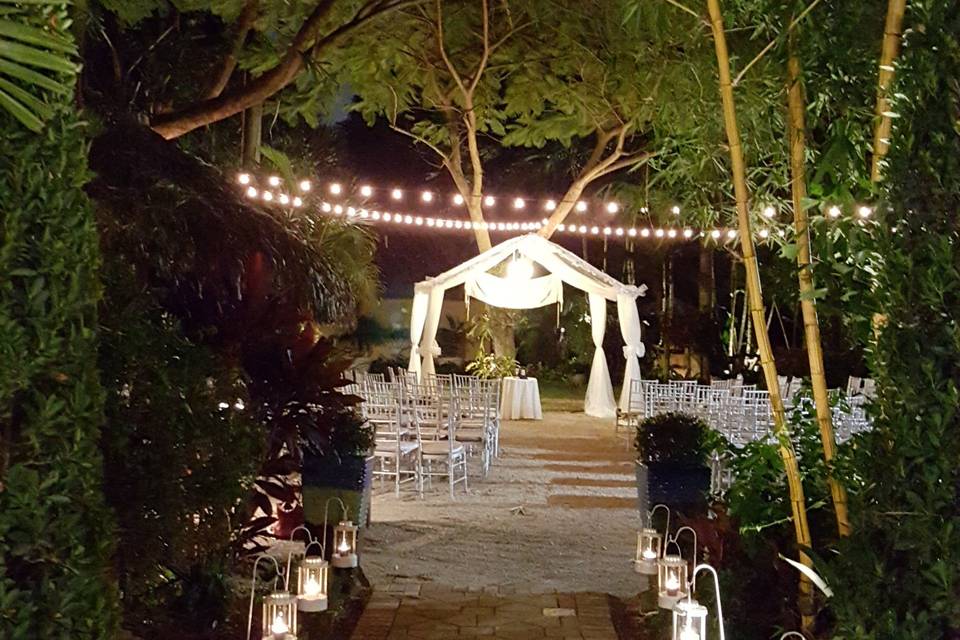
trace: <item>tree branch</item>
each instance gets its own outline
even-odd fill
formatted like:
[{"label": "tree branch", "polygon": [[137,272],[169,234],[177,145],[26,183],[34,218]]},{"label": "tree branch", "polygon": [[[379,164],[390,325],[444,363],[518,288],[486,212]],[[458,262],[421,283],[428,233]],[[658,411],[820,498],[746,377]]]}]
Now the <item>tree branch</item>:
[{"label": "tree branch", "polygon": [[732,82],[732,86],[736,87],[740,82],[748,71],[767,53],[772,49],[782,36],[791,32],[822,0],[813,0],[802,12],[791,21],[785,31],[772,40],[739,72]]},{"label": "tree branch", "polygon": [[482,0],[482,28],[483,32],[482,37],[483,51],[475,73],[474,74],[469,89],[470,94],[472,98],[484,71],[490,55],[489,24],[489,13],[488,0]]},{"label": "tree branch", "polygon": [[226,87],[236,67],[238,59],[248,35],[257,16],[259,5],[259,0],[246,0],[238,19],[237,30],[230,50],[222,62],[220,69],[214,77],[212,82],[203,95],[203,99],[211,99],[220,95]]},{"label": "tree branch", "polygon": [[437,40],[439,52],[444,63],[458,87],[465,96],[467,95],[467,90],[462,78],[450,59],[446,51],[444,40],[442,5],[442,0],[436,0],[436,26]]}]

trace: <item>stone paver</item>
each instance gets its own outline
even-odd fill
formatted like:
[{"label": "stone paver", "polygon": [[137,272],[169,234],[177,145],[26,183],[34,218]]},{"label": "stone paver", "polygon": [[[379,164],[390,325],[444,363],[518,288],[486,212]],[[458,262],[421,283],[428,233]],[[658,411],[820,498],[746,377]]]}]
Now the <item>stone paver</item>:
[{"label": "stone paver", "polygon": [[481,590],[461,590],[430,583],[421,585],[406,582],[386,585],[374,593],[352,636],[353,640],[439,640],[476,637],[518,640],[549,638],[560,640],[617,640],[617,635],[610,617],[607,595],[601,594],[530,594],[502,593],[499,589],[488,587]]}]

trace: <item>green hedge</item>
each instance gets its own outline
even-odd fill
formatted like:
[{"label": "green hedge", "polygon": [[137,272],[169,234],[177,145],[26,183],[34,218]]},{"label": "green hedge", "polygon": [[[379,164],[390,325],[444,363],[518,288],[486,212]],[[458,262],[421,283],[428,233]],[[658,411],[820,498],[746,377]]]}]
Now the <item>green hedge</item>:
[{"label": "green hedge", "polygon": [[[113,638],[117,626],[116,587],[108,569],[112,538],[111,517],[103,502],[101,456],[98,448],[103,400],[97,369],[97,303],[100,295],[98,242],[91,209],[82,188],[87,178],[85,133],[69,94],[50,97],[51,115],[42,133],[30,133],[8,113],[0,111],[0,134],[5,146],[0,158],[0,331],[0,575],[0,638],[7,640],[36,640]],[[41,20],[47,10],[35,4],[26,15]]]}]

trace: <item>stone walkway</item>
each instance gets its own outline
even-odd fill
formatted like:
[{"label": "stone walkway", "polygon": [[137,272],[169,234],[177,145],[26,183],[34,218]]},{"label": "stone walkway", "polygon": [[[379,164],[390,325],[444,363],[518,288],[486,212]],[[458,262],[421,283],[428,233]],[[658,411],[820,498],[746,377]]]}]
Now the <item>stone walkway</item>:
[{"label": "stone walkway", "polygon": [[526,595],[503,593],[501,589],[488,587],[481,591],[467,591],[430,584],[400,583],[375,592],[352,636],[353,640],[422,640],[475,637],[521,640],[540,638],[592,640],[617,640],[618,636],[611,621],[607,595],[594,593]]}]

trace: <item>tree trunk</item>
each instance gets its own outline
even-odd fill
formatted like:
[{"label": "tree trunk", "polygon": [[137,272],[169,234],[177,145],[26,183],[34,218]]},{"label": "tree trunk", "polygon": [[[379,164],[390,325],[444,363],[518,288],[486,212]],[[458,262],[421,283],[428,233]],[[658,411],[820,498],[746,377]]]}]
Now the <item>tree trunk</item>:
[{"label": "tree trunk", "polygon": [[261,157],[262,126],[263,110],[263,104],[260,103],[251,107],[244,112],[242,150],[242,167],[255,167],[259,165]]},{"label": "tree trunk", "polygon": [[889,140],[892,129],[892,121],[889,115],[889,102],[888,97],[894,74],[894,62],[899,53],[901,43],[902,27],[905,12],[906,0],[889,0],[884,30],[884,36],[879,65],[872,162],[871,167],[871,182],[880,182],[882,175],[882,162],[889,147]]},{"label": "tree trunk", "polygon": [[[729,145],[734,186],[740,239],[747,280],[747,293],[763,371],[773,412],[774,428],[786,473],[796,540],[800,559],[803,564],[812,567],[812,561],[804,551],[812,545],[799,466],[788,431],[783,403],[780,395],[776,366],[766,326],[759,270],[753,239],[748,203],[749,198],[743,154],[737,123],[728,52],[719,0],[707,0],[718,65],[719,82],[726,133]],[[800,577],[800,597],[801,625],[804,631],[811,631],[814,622],[812,585],[808,579]]]},{"label": "tree trunk", "polygon": [[818,425],[828,472],[828,481],[834,506],[839,535],[846,538],[851,532],[848,513],[846,490],[831,470],[836,451],[836,445],[824,365],[822,343],[814,293],[811,259],[809,221],[804,202],[806,195],[805,172],[805,103],[800,76],[800,62],[794,51],[794,37],[791,33],[789,42],[790,54],[788,62],[788,132],[790,140],[791,181],[795,231],[798,247],[797,257],[800,298],[805,340]]},{"label": "tree trunk", "polygon": [[[701,323],[709,322],[709,326],[713,326],[713,314],[715,290],[714,261],[714,248],[703,241],[699,246],[698,297],[698,309]],[[704,340],[704,344],[698,345],[698,352],[699,379],[704,382],[708,382],[710,377],[709,345]]]}]

